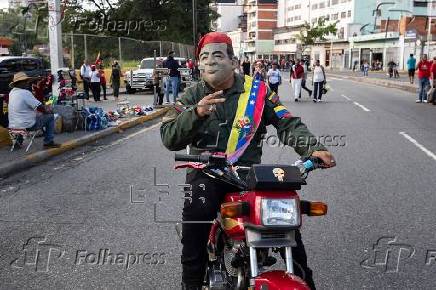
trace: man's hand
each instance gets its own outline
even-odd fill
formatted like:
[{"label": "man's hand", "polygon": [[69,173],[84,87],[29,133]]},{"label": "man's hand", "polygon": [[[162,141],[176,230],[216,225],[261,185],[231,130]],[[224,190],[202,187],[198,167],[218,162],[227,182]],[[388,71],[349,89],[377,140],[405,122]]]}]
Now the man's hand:
[{"label": "man's hand", "polygon": [[223,92],[222,90],[221,90],[206,96],[198,102],[197,106],[195,110],[196,114],[201,118],[211,114],[215,109],[216,104],[225,102],[226,98],[219,98],[217,97],[222,96]]},{"label": "man's hand", "polygon": [[325,168],[328,168],[336,166],[336,163],[334,158],[332,154],[328,151],[314,151],[311,156],[320,158],[323,162],[325,166]]}]

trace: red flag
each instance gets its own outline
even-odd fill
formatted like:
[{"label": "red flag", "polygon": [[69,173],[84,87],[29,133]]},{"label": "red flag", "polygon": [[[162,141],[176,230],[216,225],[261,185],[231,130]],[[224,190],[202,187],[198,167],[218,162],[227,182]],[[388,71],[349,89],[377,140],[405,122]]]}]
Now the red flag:
[{"label": "red flag", "polygon": [[101,65],[102,61],[101,57],[100,56],[100,52],[99,52],[96,59],[95,63],[97,66]]}]

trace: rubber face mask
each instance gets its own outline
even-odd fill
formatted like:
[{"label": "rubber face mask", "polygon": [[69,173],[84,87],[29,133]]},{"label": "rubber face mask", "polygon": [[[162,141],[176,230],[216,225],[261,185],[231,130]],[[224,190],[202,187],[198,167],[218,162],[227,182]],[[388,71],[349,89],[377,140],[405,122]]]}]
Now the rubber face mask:
[{"label": "rubber face mask", "polygon": [[221,88],[222,84],[226,83],[229,79],[234,77],[233,71],[238,67],[233,60],[228,57],[227,50],[227,44],[219,43],[211,43],[205,45],[201,50],[199,56],[199,68],[202,74],[203,80],[207,83],[213,88]]}]

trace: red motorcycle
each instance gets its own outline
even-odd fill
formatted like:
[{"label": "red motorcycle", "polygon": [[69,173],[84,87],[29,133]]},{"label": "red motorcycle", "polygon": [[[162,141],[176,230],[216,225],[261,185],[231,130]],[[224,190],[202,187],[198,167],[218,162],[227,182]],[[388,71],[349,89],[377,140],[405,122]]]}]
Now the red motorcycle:
[{"label": "red motorcycle", "polygon": [[[193,168],[202,171],[209,176],[220,180],[236,187],[238,191],[227,194],[217,218],[213,221],[209,237],[208,246],[209,260],[205,282],[210,290],[215,289],[290,290],[310,289],[306,283],[299,277],[294,274],[294,265],[292,255],[292,247],[296,245],[295,236],[295,231],[301,227],[301,217],[304,213],[309,216],[321,216],[327,214],[327,205],[321,202],[301,201],[296,191],[306,184],[305,180],[309,172],[315,169],[323,167],[322,160],[312,157],[306,160],[299,160],[293,166],[285,165],[254,165],[250,167],[234,167],[228,163],[225,155],[219,154],[190,155],[176,154],[175,160],[188,162],[176,166],[176,168]],[[270,255],[271,251],[280,252],[285,261],[286,270],[266,270],[265,267],[269,267],[276,263],[276,259]],[[244,172],[246,178],[239,178]]]}]

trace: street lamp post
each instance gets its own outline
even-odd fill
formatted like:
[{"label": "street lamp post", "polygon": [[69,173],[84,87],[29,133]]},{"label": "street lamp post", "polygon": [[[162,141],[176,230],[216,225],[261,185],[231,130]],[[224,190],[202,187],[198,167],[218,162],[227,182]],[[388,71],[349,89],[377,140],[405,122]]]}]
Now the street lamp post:
[{"label": "street lamp post", "polygon": [[375,16],[374,25],[374,29],[372,30],[376,31],[377,27],[377,24],[378,12],[381,11],[380,8],[382,5],[394,5],[397,3],[393,2],[383,2],[379,3],[376,7],[376,8],[373,12],[373,13]]},{"label": "street lamp post", "polygon": [[428,22],[427,33],[427,39],[426,43],[427,49],[427,55],[430,56],[430,40],[432,37],[431,31],[432,15],[432,8],[433,2],[431,1],[429,1],[427,5]]}]

